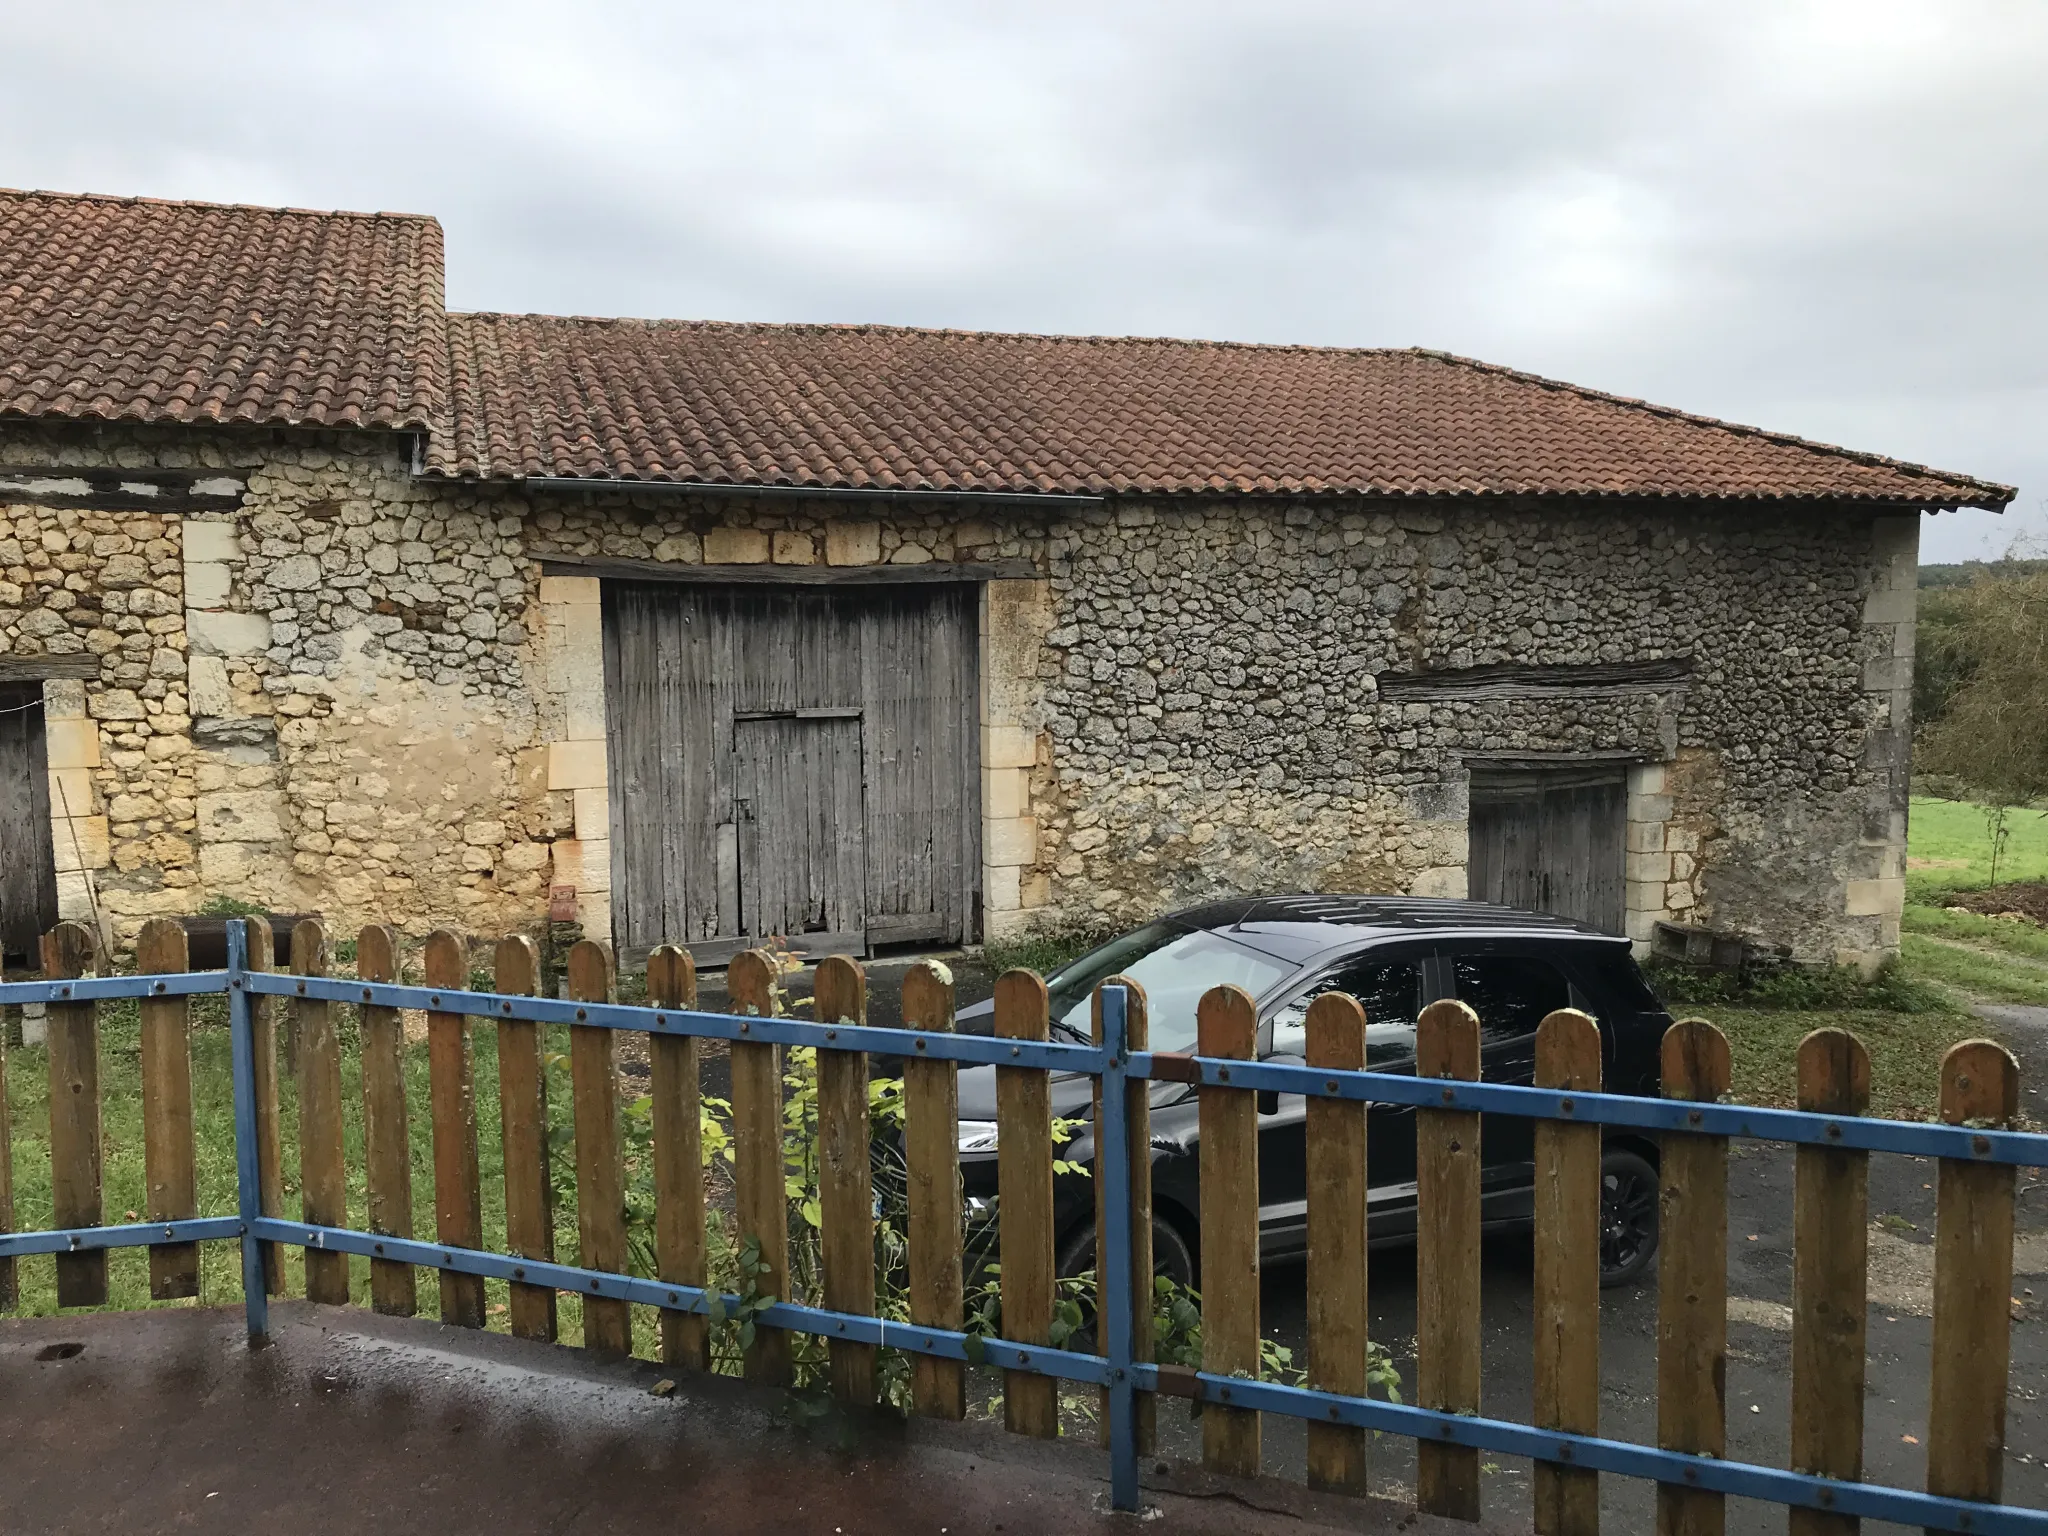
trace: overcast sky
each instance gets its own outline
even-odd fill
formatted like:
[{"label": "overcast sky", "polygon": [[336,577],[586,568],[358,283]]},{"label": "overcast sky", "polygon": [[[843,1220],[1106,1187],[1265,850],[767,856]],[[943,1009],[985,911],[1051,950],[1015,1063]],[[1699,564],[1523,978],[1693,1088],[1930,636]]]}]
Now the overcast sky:
[{"label": "overcast sky", "polygon": [[1710,0],[1160,3],[621,3],[190,6],[11,2],[0,120],[0,185],[436,214],[445,226],[454,307],[724,319],[854,321],[1446,349],[1618,392],[2018,484],[2013,513],[1946,515],[1926,523],[1923,559],[2000,554],[2018,534],[2048,542],[2048,88],[2048,7],[2035,0]]}]

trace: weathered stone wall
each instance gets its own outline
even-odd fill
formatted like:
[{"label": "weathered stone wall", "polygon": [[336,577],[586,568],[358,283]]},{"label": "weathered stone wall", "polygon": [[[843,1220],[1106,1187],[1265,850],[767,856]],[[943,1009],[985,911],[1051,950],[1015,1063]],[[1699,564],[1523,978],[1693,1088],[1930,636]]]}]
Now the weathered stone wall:
[{"label": "weathered stone wall", "polygon": [[[66,916],[100,915],[122,937],[153,913],[190,911],[215,894],[328,913],[338,928],[381,916],[416,930],[448,920],[484,927],[530,920],[544,896],[555,809],[540,784],[541,749],[525,672],[530,572],[519,560],[519,516],[411,478],[403,441],[347,435],[9,428],[0,433],[0,468],[210,469],[243,491],[240,511],[173,517],[16,504],[0,514],[11,534],[0,546],[0,597],[20,586],[25,607],[0,602],[0,653],[24,657],[80,649],[102,653],[99,675],[79,688],[93,740],[61,747],[89,778],[109,849],[60,891]],[[52,716],[67,708],[67,684],[45,687]]]},{"label": "weathered stone wall", "polygon": [[[1218,891],[1286,887],[1464,893],[1466,763],[1470,758],[1623,753],[1654,767],[1631,785],[1630,921],[1641,939],[1657,917],[1706,922],[1793,944],[1803,958],[1862,958],[1897,944],[1896,890],[1855,883],[1893,876],[1903,855],[1902,782],[1871,758],[1900,712],[1911,637],[1898,634],[1900,529],[1870,517],[1649,511],[1313,510],[1282,506],[1130,506],[1072,519],[1048,545],[1056,616],[1043,712],[1052,751],[1035,808],[1059,917],[1110,925]],[[1565,664],[1692,656],[1689,684],[1627,695],[1396,704],[1379,700],[1379,675],[1507,662]],[[1877,655],[1888,670],[1881,709],[1865,685]]]},{"label": "weathered stone wall", "polygon": [[[523,497],[414,479],[398,438],[157,430],[0,431],[0,465],[210,468],[245,486],[240,510],[183,517],[0,504],[0,655],[82,650],[100,657],[96,678],[50,686],[53,768],[90,793],[66,868],[67,911],[92,897],[120,930],[221,894],[326,911],[338,928],[376,916],[416,929],[450,920],[482,931],[536,921],[551,884],[575,886],[586,925],[605,926],[610,858],[597,581],[540,574],[548,557],[804,566],[1011,560],[1038,574],[988,583],[982,611],[986,928],[1117,925],[1220,892],[1287,887],[1463,893],[1469,759],[1602,753],[1630,760],[1630,925],[1640,938],[1662,916],[1791,941],[1805,958],[1868,957],[1895,945],[1903,847],[1905,709],[1910,668],[1913,523],[1860,516],[1604,509],[1316,509],[1262,502],[1026,508],[966,519],[953,508],[680,497]],[[1692,656],[1687,685],[1606,695],[1419,703],[1381,700],[1381,675],[1503,662],[1567,663]]]},{"label": "weathered stone wall", "polygon": [[186,688],[187,661],[177,520],[151,513],[57,509],[6,503],[0,491],[0,654],[97,658],[97,677],[50,684],[44,701],[53,835],[61,901],[68,911],[90,913],[95,903],[88,887],[94,871],[147,872],[165,891],[188,892],[196,882],[196,807]]}]

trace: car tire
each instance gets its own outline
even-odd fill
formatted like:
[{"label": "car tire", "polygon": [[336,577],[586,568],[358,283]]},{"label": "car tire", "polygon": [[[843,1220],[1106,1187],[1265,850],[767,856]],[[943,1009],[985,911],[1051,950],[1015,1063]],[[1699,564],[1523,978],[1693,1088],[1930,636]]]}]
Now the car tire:
[{"label": "car tire", "polygon": [[[1166,1275],[1184,1288],[1193,1289],[1197,1272],[1195,1254],[1187,1238],[1173,1222],[1155,1211],[1152,1221],[1154,1275]],[[1095,1268],[1095,1231],[1091,1223],[1076,1230],[1060,1250],[1056,1260],[1057,1275],[1071,1277]]]},{"label": "car tire", "polygon": [[1633,1283],[1647,1270],[1655,1256],[1658,1240],[1658,1170],[1637,1152],[1612,1147],[1603,1154],[1601,1173],[1600,1285],[1605,1288]]}]

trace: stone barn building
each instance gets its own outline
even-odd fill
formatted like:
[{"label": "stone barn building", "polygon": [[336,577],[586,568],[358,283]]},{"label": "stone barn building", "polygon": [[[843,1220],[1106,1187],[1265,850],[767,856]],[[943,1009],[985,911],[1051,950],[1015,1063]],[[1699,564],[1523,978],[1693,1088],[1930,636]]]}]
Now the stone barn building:
[{"label": "stone barn building", "polygon": [[1804,958],[1871,961],[1896,947],[1903,886],[1917,525],[1923,513],[2008,502],[2009,488],[1631,401],[1443,354],[834,326],[654,322],[447,312],[440,227],[432,219],[6,192],[0,208],[0,938],[13,953],[60,913],[99,921],[115,937],[223,894],[353,924],[533,926],[556,904],[627,951],[684,941],[709,961],[775,934],[808,951],[947,944],[1044,928],[1106,928],[1219,893],[1286,889],[1480,895],[1568,913],[1645,940],[1662,919],[1787,942]]}]

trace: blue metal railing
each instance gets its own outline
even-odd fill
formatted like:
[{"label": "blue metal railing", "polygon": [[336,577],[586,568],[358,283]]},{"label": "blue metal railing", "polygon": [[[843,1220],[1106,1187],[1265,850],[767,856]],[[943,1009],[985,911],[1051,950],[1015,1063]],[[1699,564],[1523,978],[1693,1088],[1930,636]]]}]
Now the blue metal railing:
[{"label": "blue metal railing", "polygon": [[[870,1053],[1075,1072],[1104,1081],[1095,1167],[1107,1212],[1129,1212],[1132,1189],[1125,1124],[1127,1080],[1161,1078],[1204,1085],[2033,1167],[2048,1167],[2048,1135],[1893,1121],[1145,1052],[1127,1049],[1126,993],[1118,986],[1102,990],[1102,1045],[1063,1044],[295,976],[248,970],[245,925],[228,924],[229,969],[190,974],[0,984],[0,1005],[225,993],[230,1005],[237,1150],[237,1216],[0,1235],[0,1257],[234,1238],[241,1240],[247,1329],[253,1346],[268,1338],[268,1308],[261,1255],[264,1242],[355,1254],[702,1314],[730,1315],[742,1298],[662,1281],[261,1215],[256,1117],[254,998],[271,996]],[[1849,1482],[1515,1423],[1206,1372],[1173,1374],[1133,1358],[1130,1222],[1110,1219],[1102,1256],[1101,1355],[1023,1344],[787,1302],[759,1311],[760,1324],[1108,1387],[1113,1507],[1139,1507],[1136,1392],[1168,1390],[1216,1404],[1350,1426],[1783,1504],[1946,1531],[2048,1536],[2048,1511],[1973,1502],[1874,1484]]]}]

